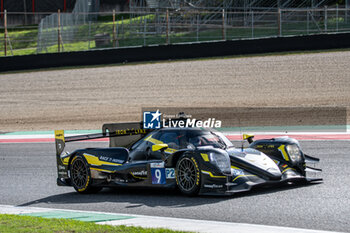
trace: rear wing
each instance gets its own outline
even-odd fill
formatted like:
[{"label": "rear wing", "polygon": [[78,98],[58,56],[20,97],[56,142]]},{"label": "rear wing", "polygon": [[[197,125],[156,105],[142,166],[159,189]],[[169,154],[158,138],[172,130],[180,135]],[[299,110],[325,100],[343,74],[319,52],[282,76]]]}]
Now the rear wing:
[{"label": "rear wing", "polygon": [[104,124],[102,128],[102,132],[100,133],[81,135],[64,137],[64,130],[55,130],[55,138],[56,152],[56,156],[60,156],[64,150],[66,142],[70,142],[88,140],[104,138],[109,138],[109,147],[126,147],[130,145],[138,140],[151,131],[150,129],[143,129],[143,122],[131,122],[129,123],[116,123]]}]

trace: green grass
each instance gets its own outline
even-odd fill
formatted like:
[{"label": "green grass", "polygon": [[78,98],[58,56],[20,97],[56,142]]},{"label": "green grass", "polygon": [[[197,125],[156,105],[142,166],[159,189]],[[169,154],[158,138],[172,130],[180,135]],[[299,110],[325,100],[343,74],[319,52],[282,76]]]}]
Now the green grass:
[{"label": "green grass", "polygon": [[48,232],[71,233],[77,233],[81,232],[98,233],[121,232],[130,233],[175,233],[181,231],[174,231],[166,229],[154,228],[129,227],[123,226],[118,226],[100,225],[93,223],[78,221],[74,220],[54,219],[50,219],[38,217],[23,216],[2,214],[0,217],[0,232],[4,233],[17,232],[29,232],[44,233]]},{"label": "green grass", "polygon": [[[90,26],[87,24],[79,26],[76,32],[76,38],[83,38],[79,41],[68,43],[64,43],[64,51],[76,51],[87,50],[89,49],[88,42],[88,38],[90,38],[90,48],[95,48],[94,35],[108,32],[109,34],[113,34],[113,21],[106,21],[99,20],[91,25],[91,30],[93,34],[89,36],[89,30]],[[32,26],[28,29],[21,29],[17,27],[8,29],[8,38],[10,39],[11,45],[13,49],[13,55],[24,55],[35,54],[37,45],[38,37],[38,30],[37,26]],[[150,22],[154,20],[155,15],[144,15],[146,16],[141,16],[130,19],[125,19],[117,21],[118,27],[123,25],[123,28],[141,21],[144,19],[148,20]],[[4,31],[0,29],[0,56],[4,56]],[[57,52],[57,45],[49,46],[47,52]],[[126,30],[123,36],[129,38],[130,36],[130,31]],[[7,47],[7,54],[12,55],[10,48],[10,44]],[[52,29],[54,36],[53,38],[56,39],[55,35],[58,31],[56,29]],[[128,43],[124,46],[131,46],[135,44],[131,39],[131,43]],[[103,20],[109,20],[109,17],[102,17]],[[118,16],[118,20],[122,16]],[[66,27],[62,29],[69,29]]]},{"label": "green grass", "polygon": [[[17,49],[12,51],[14,56],[25,55],[36,54],[36,48],[26,48],[24,49]],[[11,51],[7,51],[7,56],[8,56],[12,55]],[[4,51],[0,51],[0,56],[4,56]]]},{"label": "green grass", "polygon": [[[31,26],[31,27],[27,29],[13,28],[8,29],[8,36],[10,39],[12,47],[16,49],[21,49],[31,47],[37,47],[37,41],[38,31],[37,27],[38,26],[34,27]],[[0,46],[0,51],[4,51],[4,34],[3,29],[0,33],[0,39],[1,37]]]}]

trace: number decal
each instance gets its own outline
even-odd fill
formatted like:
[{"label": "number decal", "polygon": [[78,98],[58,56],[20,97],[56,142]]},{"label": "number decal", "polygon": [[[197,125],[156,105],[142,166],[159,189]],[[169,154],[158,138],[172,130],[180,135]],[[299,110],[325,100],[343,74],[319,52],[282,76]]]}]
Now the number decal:
[{"label": "number decal", "polygon": [[165,168],[151,168],[152,182],[152,184],[166,184],[166,181]]},{"label": "number decal", "polygon": [[157,183],[160,183],[161,179],[161,173],[160,169],[156,169],[155,171],[155,175],[157,179]]},{"label": "number decal", "polygon": [[173,168],[166,168],[166,179],[175,179],[175,169]]}]

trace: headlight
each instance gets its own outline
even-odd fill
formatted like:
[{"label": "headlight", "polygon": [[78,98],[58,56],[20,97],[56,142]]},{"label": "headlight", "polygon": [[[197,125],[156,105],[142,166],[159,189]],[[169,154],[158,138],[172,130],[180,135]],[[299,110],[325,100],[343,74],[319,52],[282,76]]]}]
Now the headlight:
[{"label": "headlight", "polygon": [[229,156],[226,154],[211,152],[210,155],[210,159],[211,163],[212,163],[218,167],[222,173],[227,174],[231,174],[231,169]]},{"label": "headlight", "polygon": [[286,149],[288,153],[290,158],[293,162],[297,162],[301,161],[302,158],[300,149],[299,148],[296,144],[291,144],[293,145],[288,145],[287,144]]}]

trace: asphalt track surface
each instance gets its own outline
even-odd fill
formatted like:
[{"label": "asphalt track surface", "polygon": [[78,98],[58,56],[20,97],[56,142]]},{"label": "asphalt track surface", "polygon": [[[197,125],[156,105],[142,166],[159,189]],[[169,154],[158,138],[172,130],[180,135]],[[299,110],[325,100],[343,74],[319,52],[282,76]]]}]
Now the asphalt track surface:
[{"label": "asphalt track surface", "polygon": [[[322,175],[324,183],[315,185],[303,186],[285,186],[266,189],[260,189],[230,197],[186,197],[175,191],[164,190],[120,189],[105,189],[100,193],[92,195],[81,195],[76,193],[72,187],[56,187],[56,175],[55,152],[54,143],[26,143],[0,144],[0,204],[82,210],[87,210],[159,216],[246,223],[291,227],[325,230],[350,232],[350,145],[349,141],[301,141],[304,152],[321,158],[320,166],[323,170]],[[97,147],[106,146],[107,142],[79,142],[71,145],[69,149],[88,146]]]}]

